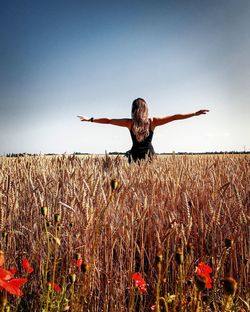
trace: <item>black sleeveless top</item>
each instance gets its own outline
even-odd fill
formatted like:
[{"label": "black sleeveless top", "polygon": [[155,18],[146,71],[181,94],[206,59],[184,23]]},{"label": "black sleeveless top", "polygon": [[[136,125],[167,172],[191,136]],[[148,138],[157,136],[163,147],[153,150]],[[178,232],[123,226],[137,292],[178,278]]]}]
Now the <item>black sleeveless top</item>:
[{"label": "black sleeveless top", "polygon": [[130,132],[133,144],[131,149],[130,152],[130,156],[129,161],[134,160],[134,161],[138,160],[143,159],[147,156],[151,157],[152,156],[155,154],[154,149],[152,145],[153,132],[150,128],[149,133],[149,134],[143,141],[139,142],[137,140],[135,135],[131,128]]}]

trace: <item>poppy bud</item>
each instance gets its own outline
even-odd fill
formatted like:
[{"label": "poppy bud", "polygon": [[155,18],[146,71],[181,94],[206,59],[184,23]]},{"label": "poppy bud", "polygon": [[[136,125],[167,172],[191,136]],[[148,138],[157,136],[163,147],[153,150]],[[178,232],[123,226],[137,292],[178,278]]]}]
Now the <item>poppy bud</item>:
[{"label": "poppy bud", "polygon": [[81,271],[84,273],[86,273],[88,271],[88,267],[87,263],[83,262],[85,263],[82,263],[81,267]]},{"label": "poppy bud", "polygon": [[55,244],[56,243],[59,247],[61,244],[61,242],[59,238],[58,237],[54,237]]},{"label": "poppy bud", "polygon": [[41,207],[41,212],[42,216],[46,217],[48,212],[48,208],[46,207]]},{"label": "poppy bud", "polygon": [[111,185],[112,191],[116,190],[118,186],[118,184],[117,180],[113,179],[111,181]]},{"label": "poppy bud", "polygon": [[78,260],[82,258],[81,254],[80,253],[76,253],[75,256],[75,260]]},{"label": "poppy bud", "polygon": [[178,265],[181,265],[183,262],[183,253],[180,249],[178,250],[177,251],[175,257],[175,259]]},{"label": "poppy bud", "polygon": [[75,283],[76,279],[76,274],[74,273],[70,275],[70,281],[71,283]]},{"label": "poppy bud", "polygon": [[229,238],[226,238],[225,241],[225,246],[227,249],[231,248],[233,244],[233,240]]},{"label": "poppy bud", "polygon": [[231,277],[227,277],[223,280],[224,284],[224,290],[226,295],[230,296],[234,296],[237,288],[237,283],[235,279]]},{"label": "poppy bud", "polygon": [[55,223],[59,223],[60,221],[60,215],[61,214],[57,213],[54,215],[54,219]]},{"label": "poppy bud", "polygon": [[162,263],[163,259],[163,257],[160,253],[160,255],[157,255],[156,258],[156,263],[157,265],[161,263]]}]

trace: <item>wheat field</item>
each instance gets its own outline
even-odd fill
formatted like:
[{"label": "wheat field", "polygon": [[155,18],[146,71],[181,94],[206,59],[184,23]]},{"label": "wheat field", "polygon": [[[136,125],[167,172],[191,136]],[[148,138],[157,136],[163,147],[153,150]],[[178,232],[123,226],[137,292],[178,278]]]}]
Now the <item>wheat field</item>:
[{"label": "wheat field", "polygon": [[[139,164],[128,164],[126,158],[121,156],[58,156],[0,157],[0,214],[1,248],[5,258],[4,268],[17,267],[17,276],[26,276],[20,259],[27,258],[34,271],[27,276],[28,282],[22,287],[23,296],[17,297],[2,291],[2,311],[91,311],[95,312],[108,311],[112,312],[153,311],[249,311],[249,282],[250,194],[249,155],[173,155],[158,157],[151,162],[145,161]],[[195,268],[200,261],[212,267],[213,288],[199,291],[195,278]],[[131,275],[138,271],[146,282],[146,291],[142,294],[135,285]],[[229,296],[223,285],[224,277],[232,277],[237,283],[237,290]],[[51,283],[60,285],[60,290],[51,289]],[[77,265],[77,260],[81,259],[81,265]]]}]

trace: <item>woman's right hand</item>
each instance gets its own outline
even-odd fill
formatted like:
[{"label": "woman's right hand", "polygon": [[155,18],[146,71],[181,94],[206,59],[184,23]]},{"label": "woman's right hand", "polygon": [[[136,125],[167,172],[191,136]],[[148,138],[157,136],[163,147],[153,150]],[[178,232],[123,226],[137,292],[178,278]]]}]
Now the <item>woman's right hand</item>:
[{"label": "woman's right hand", "polygon": [[199,116],[199,115],[208,113],[210,111],[206,109],[201,109],[203,110],[200,110],[196,112],[195,111],[195,116]]},{"label": "woman's right hand", "polygon": [[76,116],[82,121],[90,121],[90,118],[83,116]]}]

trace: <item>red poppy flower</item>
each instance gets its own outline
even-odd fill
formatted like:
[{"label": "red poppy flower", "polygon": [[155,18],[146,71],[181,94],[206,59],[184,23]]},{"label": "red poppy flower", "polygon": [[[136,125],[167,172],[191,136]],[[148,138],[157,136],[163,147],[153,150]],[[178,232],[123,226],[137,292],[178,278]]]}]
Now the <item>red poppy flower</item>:
[{"label": "red poppy flower", "polygon": [[1,279],[6,281],[11,279],[12,277],[12,273],[9,271],[2,268],[0,268],[0,281]]},{"label": "red poppy flower", "polygon": [[212,268],[203,262],[200,262],[196,268],[196,274],[200,274],[201,273],[206,274],[210,274],[212,272]]},{"label": "red poppy flower", "polygon": [[196,268],[196,275],[201,276],[203,278],[204,278],[206,284],[205,287],[208,288],[212,288],[212,280],[209,274],[212,272],[212,268],[203,262],[200,262]]},{"label": "red poppy flower", "polygon": [[6,281],[0,278],[0,288],[3,289],[4,289],[11,294],[18,296],[22,296],[23,294],[20,288],[20,286],[28,281],[26,278],[22,278],[12,279],[8,281]]},{"label": "red poppy flower", "polygon": [[[62,290],[60,286],[56,283],[54,283],[54,290],[57,292],[61,292]],[[50,282],[48,282],[48,286],[52,286],[52,283]]]},{"label": "red poppy flower", "polygon": [[26,271],[28,273],[32,273],[33,271],[33,269],[30,265],[27,259],[23,258],[22,261],[22,266]]},{"label": "red poppy flower", "polygon": [[134,273],[132,276],[133,281],[134,279],[135,285],[139,290],[141,294],[145,293],[146,291],[146,283],[144,279],[142,278],[141,274],[137,272],[138,273]]},{"label": "red poppy flower", "polygon": [[56,283],[54,283],[54,290],[57,292],[61,292],[62,290],[60,286]]},{"label": "red poppy flower", "polygon": [[83,259],[81,258],[79,259],[77,259],[76,261],[76,265],[80,270],[81,268],[81,266],[83,262]]},{"label": "red poppy flower", "polygon": [[[27,280],[26,278],[22,278],[12,279],[13,275],[16,273],[17,269],[15,268],[9,269],[11,270],[6,270],[2,268],[0,268],[0,290],[3,289],[4,289],[11,294],[18,296],[20,296],[23,294],[20,288],[21,285],[27,282]],[[5,261],[3,252],[0,252],[0,266],[2,266],[3,265]]]}]

